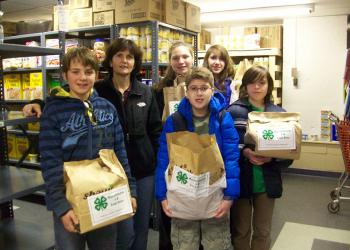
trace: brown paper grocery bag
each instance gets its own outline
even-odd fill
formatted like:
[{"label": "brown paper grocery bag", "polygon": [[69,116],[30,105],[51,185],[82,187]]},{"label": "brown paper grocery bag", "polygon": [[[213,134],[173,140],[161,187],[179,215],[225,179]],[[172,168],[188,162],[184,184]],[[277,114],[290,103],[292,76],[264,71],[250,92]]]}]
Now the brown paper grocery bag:
[{"label": "brown paper grocery bag", "polygon": [[213,216],[223,197],[223,190],[226,186],[226,179],[223,160],[218,146],[216,142],[215,136],[205,135],[198,135],[195,133],[185,131],[183,132],[176,132],[167,134],[167,140],[169,159],[169,164],[166,174],[167,190],[167,197],[169,206],[172,211],[174,217],[179,218],[192,220],[210,218]]},{"label": "brown paper grocery bag", "polygon": [[64,175],[66,190],[66,196],[79,220],[80,233],[84,233],[89,231],[109,225],[133,216],[133,212],[129,187],[128,180],[123,168],[116,156],[114,151],[109,149],[104,149],[99,151],[99,158],[91,160],[73,161],[64,163]]},{"label": "brown paper grocery bag", "polygon": [[268,157],[288,159],[299,159],[300,156],[302,132],[300,122],[300,114],[291,112],[250,112],[248,115],[248,120],[246,132],[244,140],[246,144],[251,144],[255,145],[255,152],[259,155]]},{"label": "brown paper grocery bag", "polygon": [[176,79],[174,82],[174,86],[168,87],[163,88],[164,102],[164,107],[162,117],[162,121],[164,122],[167,118],[169,116],[176,111],[177,111],[177,107],[183,97],[185,97],[186,91],[186,87],[184,82],[179,84],[178,85]]}]

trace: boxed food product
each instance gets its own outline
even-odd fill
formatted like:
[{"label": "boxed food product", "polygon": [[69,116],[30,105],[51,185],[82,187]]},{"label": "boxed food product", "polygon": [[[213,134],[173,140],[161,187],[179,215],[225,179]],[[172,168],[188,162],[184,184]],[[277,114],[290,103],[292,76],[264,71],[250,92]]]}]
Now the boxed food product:
[{"label": "boxed food product", "polygon": [[[27,137],[22,135],[16,135],[16,145],[17,157],[19,160],[28,149],[29,147],[29,141]],[[28,160],[28,156],[24,159]]]},{"label": "boxed food product", "polygon": [[28,73],[24,73],[26,74],[22,74],[22,82],[21,80],[22,86],[22,99],[25,100],[31,100],[31,96],[30,79],[30,74]]},{"label": "boxed food product", "polygon": [[28,123],[28,130],[33,131],[39,131],[40,129],[40,123],[38,122],[34,122],[32,123]]},{"label": "boxed food product", "polygon": [[130,1],[120,0],[116,0],[115,18],[115,22],[118,24],[152,20],[157,20],[162,21],[163,12],[162,5],[162,0],[138,0]]},{"label": "boxed food product", "polygon": [[108,11],[98,12],[94,12],[93,15],[93,24],[94,26],[103,25],[110,25],[114,24],[114,16],[115,18],[114,10],[110,10]]},{"label": "boxed food product", "polygon": [[18,157],[16,147],[16,135],[12,134],[7,134],[7,143],[8,157],[11,159],[18,159]]},{"label": "boxed food product", "polygon": [[165,22],[182,28],[186,28],[186,26],[185,3],[181,0],[164,0],[165,2]]},{"label": "boxed food product", "polygon": [[2,78],[4,79],[5,95],[5,100],[20,100],[22,99],[21,92],[21,75],[19,74],[7,74]]},{"label": "boxed food product", "polygon": [[43,95],[42,91],[43,85],[42,73],[40,72],[33,72],[35,73],[30,73],[30,83],[31,99],[43,99]]},{"label": "boxed food product", "polygon": [[197,32],[200,32],[201,28],[200,19],[200,7],[197,6],[189,3],[187,1],[186,6],[186,29]]},{"label": "boxed food product", "polygon": [[115,0],[93,0],[92,6],[93,10],[93,12],[99,12],[111,10],[115,10],[116,2]]}]

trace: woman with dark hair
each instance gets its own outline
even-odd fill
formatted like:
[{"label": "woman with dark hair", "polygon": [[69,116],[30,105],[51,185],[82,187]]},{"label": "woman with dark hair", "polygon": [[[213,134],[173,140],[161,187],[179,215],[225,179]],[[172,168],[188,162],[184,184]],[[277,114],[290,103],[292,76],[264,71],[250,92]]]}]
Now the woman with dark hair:
[{"label": "woman with dark hair", "polygon": [[226,108],[231,104],[237,99],[237,95],[235,95],[238,91],[235,90],[235,84],[233,83],[233,79],[235,75],[235,71],[234,69],[232,60],[227,51],[223,46],[219,45],[213,45],[208,49],[204,58],[203,66],[209,69],[213,73],[215,82],[214,81],[214,86],[215,90],[221,93],[225,96],[226,104]]},{"label": "woman with dark hair", "polygon": [[103,63],[104,68],[109,69],[109,76],[105,79],[95,83],[95,88],[101,97],[106,98],[116,107],[123,130],[128,159],[131,169],[132,175],[136,178],[137,188],[137,210],[133,219],[126,220],[118,224],[117,243],[117,249],[125,249],[125,246],[119,246],[133,235],[135,235],[130,249],[135,250],[146,250],[150,216],[154,194],[154,176],[156,160],[156,154],[158,147],[158,141],[161,130],[161,123],[160,116],[156,100],[148,86],[139,82],[136,78],[137,74],[140,72],[142,60],[142,52],[132,40],[120,38],[114,41],[108,48],[106,52],[106,57]]},{"label": "woman with dark hair", "polygon": [[[109,72],[108,78],[96,82],[94,87],[100,97],[105,98],[114,105],[118,112],[119,120],[123,130],[126,149],[132,176],[136,178],[137,190],[137,209],[134,217],[118,223],[117,242],[117,250],[129,249],[136,250],[146,250],[150,216],[154,194],[154,178],[156,163],[156,155],[158,147],[158,141],[161,131],[161,120],[156,100],[150,88],[146,85],[138,81],[136,77],[140,70],[142,61],[142,52],[132,40],[122,38],[118,38],[108,47],[103,65]],[[28,116],[35,115],[40,117],[42,108],[44,104],[41,100],[37,100],[25,106],[23,110],[24,114]]]},{"label": "woman with dark hair", "polygon": [[240,177],[241,191],[240,198],[234,202],[231,208],[231,228],[232,242],[235,250],[269,250],[271,241],[270,237],[272,216],[274,207],[275,198],[281,197],[282,193],[282,189],[281,168],[286,167],[292,164],[292,160],[288,160],[259,156],[254,153],[254,145],[244,144],[244,137],[246,130],[246,126],[249,112],[253,111],[262,112],[285,112],[285,110],[278,106],[273,104],[273,99],[272,92],[274,87],[272,78],[268,70],[260,66],[254,66],[247,70],[242,79],[242,85],[240,86],[239,99],[230,106],[229,110],[234,120],[235,126],[240,138],[239,146],[241,150],[239,163],[240,169]]}]

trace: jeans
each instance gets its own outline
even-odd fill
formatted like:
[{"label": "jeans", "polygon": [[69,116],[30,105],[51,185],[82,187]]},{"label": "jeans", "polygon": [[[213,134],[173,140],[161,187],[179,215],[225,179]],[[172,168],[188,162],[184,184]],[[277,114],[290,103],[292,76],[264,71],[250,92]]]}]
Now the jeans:
[{"label": "jeans", "polygon": [[71,233],[66,231],[60,219],[54,213],[53,218],[54,223],[55,243],[55,249],[60,250],[85,250],[86,242],[90,250],[110,250],[116,248],[116,224],[109,225],[83,234],[75,233]]},{"label": "jeans", "polygon": [[132,218],[119,222],[117,226],[117,236],[118,234],[117,243],[117,250],[124,250],[128,249],[135,250],[147,250],[147,245],[148,235],[150,216],[154,195],[154,176],[152,175],[137,180],[137,210],[135,216]]}]

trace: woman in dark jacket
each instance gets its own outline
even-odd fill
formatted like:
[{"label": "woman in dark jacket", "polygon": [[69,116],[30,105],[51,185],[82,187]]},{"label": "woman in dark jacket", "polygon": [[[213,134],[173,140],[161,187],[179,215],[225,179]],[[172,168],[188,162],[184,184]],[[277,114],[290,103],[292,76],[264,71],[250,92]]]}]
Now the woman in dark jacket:
[{"label": "woman in dark jacket", "polygon": [[246,71],[243,77],[239,95],[239,99],[230,106],[229,111],[234,119],[236,128],[240,137],[240,145],[241,151],[239,164],[240,168],[240,175],[241,191],[240,198],[233,205],[231,209],[231,227],[232,241],[235,250],[249,249],[256,250],[269,250],[271,239],[270,241],[271,224],[275,198],[281,197],[282,193],[282,189],[281,168],[290,166],[293,161],[259,156],[254,153],[254,146],[244,144],[244,136],[246,129],[248,113],[252,111],[263,112],[284,112],[285,110],[280,107],[273,104],[272,99],[273,81],[267,69],[260,66],[255,66]]}]

